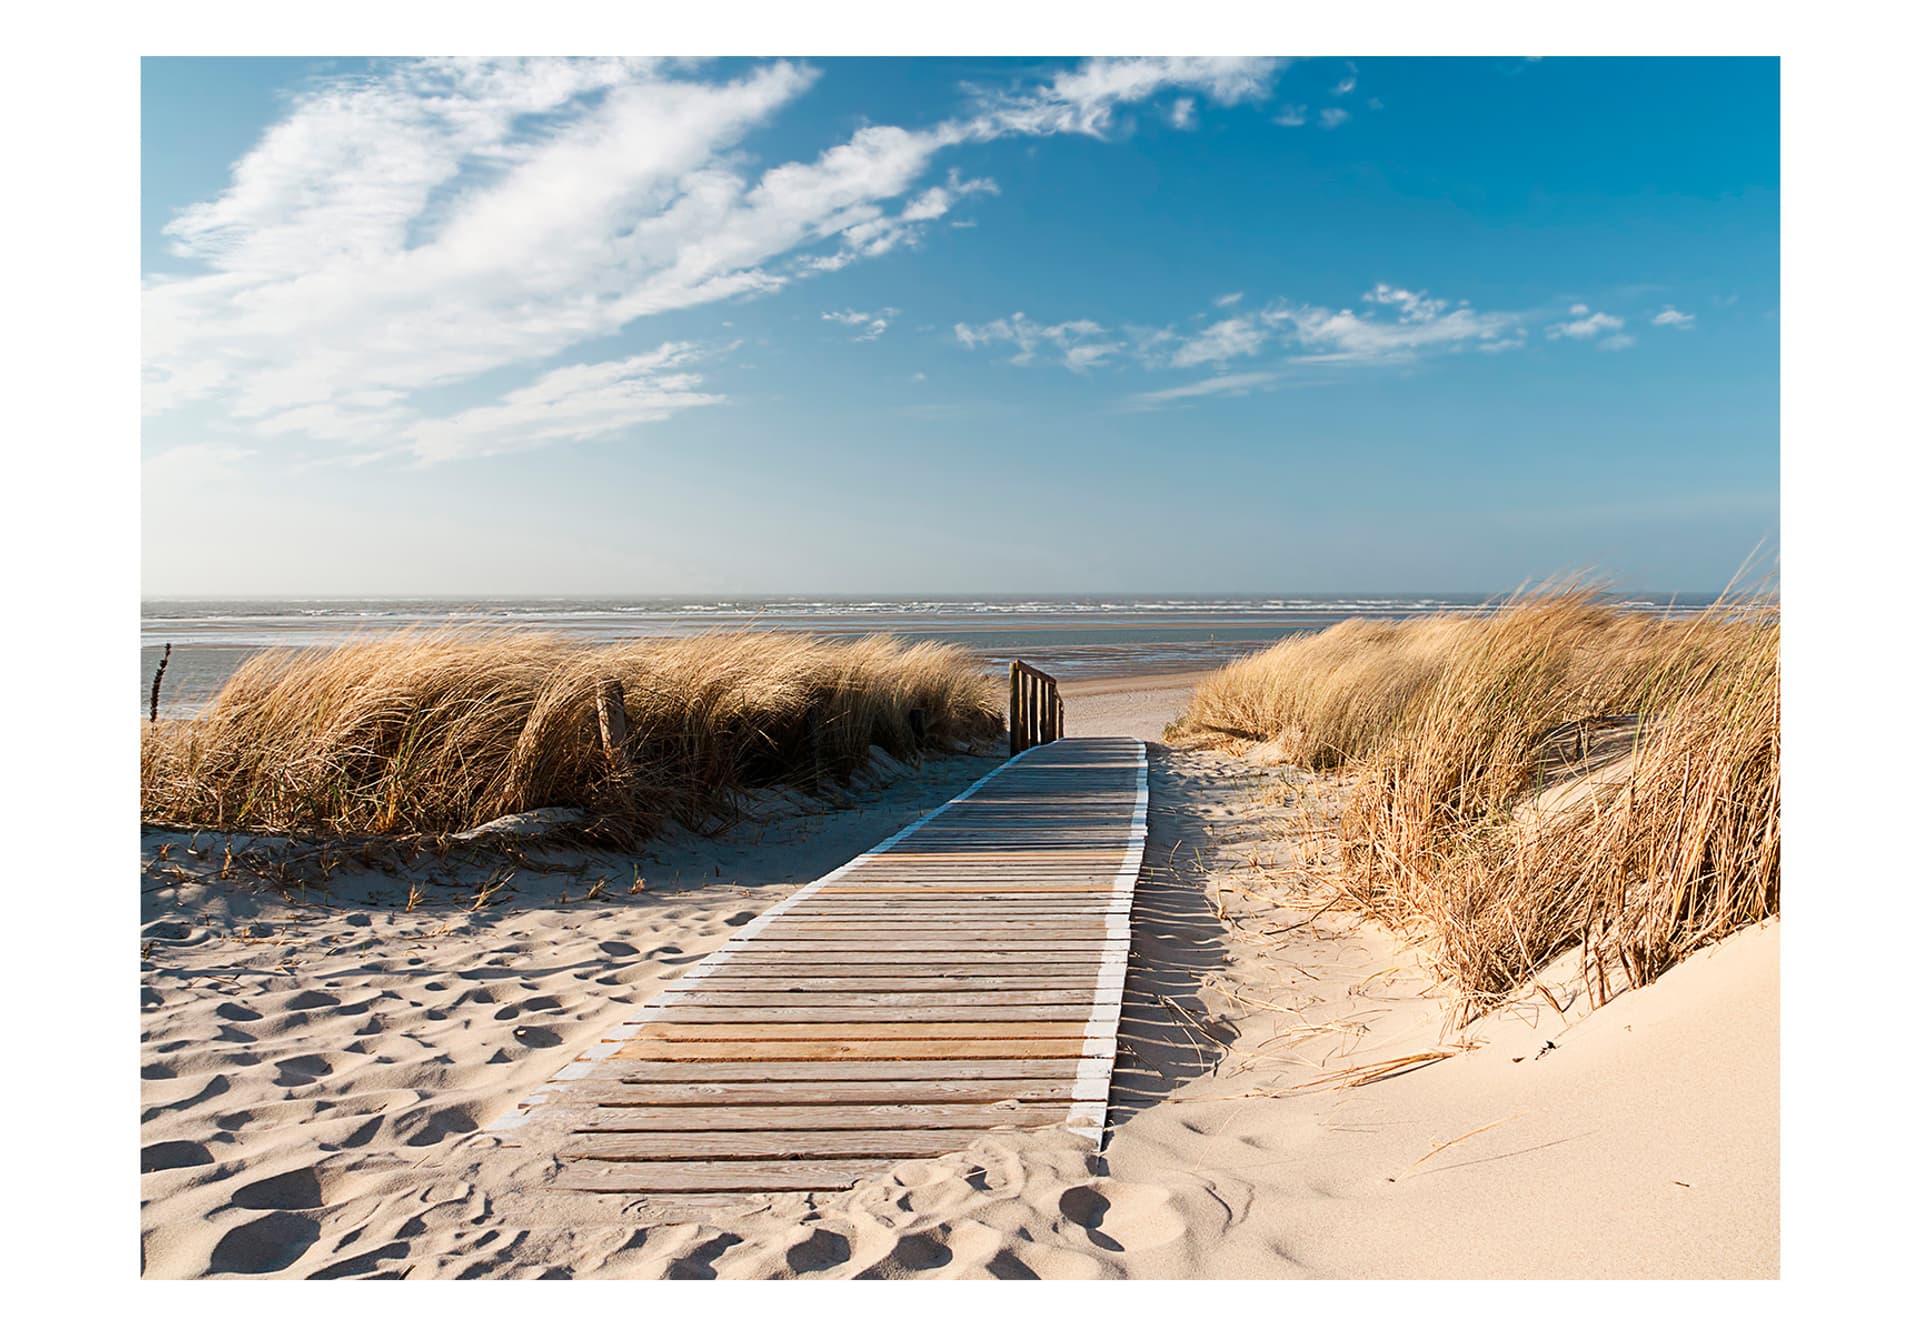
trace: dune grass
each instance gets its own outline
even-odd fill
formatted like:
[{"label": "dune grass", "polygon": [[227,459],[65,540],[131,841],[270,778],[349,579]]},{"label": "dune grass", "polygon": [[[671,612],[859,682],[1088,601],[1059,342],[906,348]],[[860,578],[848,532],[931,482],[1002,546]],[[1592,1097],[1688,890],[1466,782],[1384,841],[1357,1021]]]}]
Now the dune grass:
[{"label": "dune grass", "polygon": [[[548,806],[579,806],[592,814],[591,834],[628,845],[670,820],[697,827],[725,818],[741,791],[752,786],[846,778],[876,745],[899,759],[989,736],[1003,726],[996,685],[957,647],[874,637],[848,643],[777,633],[721,634],[596,646],[547,635],[407,632],[320,650],[267,652],[248,659],[196,719],[146,724],[142,741],[142,818],[149,822],[268,832],[361,835],[450,833],[505,815]],[[610,760],[601,743],[596,696],[607,679],[621,682],[629,732],[624,751]]]},{"label": "dune grass", "polygon": [[[1168,730],[1170,741],[1235,746],[1262,740],[1293,764],[1352,772],[1357,779],[1341,824],[1343,897],[1425,942],[1472,1012],[1508,996],[1552,956],[1583,945],[1589,984],[1602,1000],[1611,986],[1643,984],[1698,946],[1779,910],[1780,734],[1778,604],[1769,594],[1724,601],[1704,614],[1668,620],[1605,605],[1600,588],[1576,582],[1515,599],[1486,614],[1390,624],[1347,623],[1235,663],[1200,685],[1188,714]],[[1623,755],[1595,771],[1566,755],[1588,728],[1609,726],[1627,737]]]}]

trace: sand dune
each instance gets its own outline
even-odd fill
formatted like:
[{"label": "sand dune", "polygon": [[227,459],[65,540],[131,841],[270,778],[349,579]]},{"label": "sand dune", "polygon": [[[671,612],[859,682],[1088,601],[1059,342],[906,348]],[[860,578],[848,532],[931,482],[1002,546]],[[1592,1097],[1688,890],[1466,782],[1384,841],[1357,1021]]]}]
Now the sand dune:
[{"label": "sand dune", "polygon": [[[517,1149],[480,1130],[756,911],[874,842],[991,766],[990,758],[944,760],[845,811],[785,815],[714,840],[680,838],[637,864],[646,889],[631,896],[632,862],[515,876],[523,897],[484,912],[400,908],[415,880],[383,873],[338,877],[331,906],[296,906],[218,877],[223,852],[196,859],[176,845],[146,876],[142,1130],[144,1272],[151,1275],[776,1277],[1762,1276],[1778,1273],[1778,926],[1767,923],[1686,962],[1656,984],[1588,1014],[1551,970],[1543,997],[1450,1035],[1449,1005],[1413,951],[1361,920],[1308,906],[1330,852],[1323,831],[1341,796],[1336,780],[1153,746],[1151,839],[1138,899],[1110,1145],[1103,1159],[1070,1134],[987,1134],[964,1152],[912,1163],[837,1195],[745,1198],[694,1208],[567,1195],[546,1188],[556,1161],[534,1127]],[[1348,1072],[1470,1045],[1473,1049],[1358,1088],[1335,1087]]]}]

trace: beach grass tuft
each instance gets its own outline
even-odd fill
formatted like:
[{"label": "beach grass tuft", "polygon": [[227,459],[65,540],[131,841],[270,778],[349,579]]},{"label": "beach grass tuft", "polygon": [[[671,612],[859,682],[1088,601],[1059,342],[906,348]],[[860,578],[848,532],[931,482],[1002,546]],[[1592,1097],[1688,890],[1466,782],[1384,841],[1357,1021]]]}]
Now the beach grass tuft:
[{"label": "beach grass tuft", "polygon": [[[899,760],[989,737],[1003,726],[998,689],[958,647],[875,637],[845,643],[785,633],[719,634],[596,645],[543,634],[410,631],[322,649],[265,652],[247,660],[196,718],[145,724],[140,760],[143,821],[263,832],[343,835],[446,834],[542,807],[583,807],[593,836],[632,845],[671,820],[695,829],[725,824],[747,788],[792,783],[844,782],[876,746]],[[599,706],[607,682],[620,683],[627,738],[616,756],[603,749]]]},{"label": "beach grass tuft", "polygon": [[1582,946],[1589,986],[1601,1001],[1613,987],[1644,984],[1698,947],[1779,910],[1780,715],[1778,599],[1769,590],[1726,598],[1702,613],[1670,619],[1612,605],[1594,583],[1566,582],[1516,597],[1481,614],[1396,623],[1346,623],[1236,662],[1202,683],[1169,740],[1240,748],[1264,742],[1274,758],[1317,769],[1345,768],[1358,778],[1341,822],[1341,896],[1424,943],[1471,1013],[1498,1003],[1559,953]]}]

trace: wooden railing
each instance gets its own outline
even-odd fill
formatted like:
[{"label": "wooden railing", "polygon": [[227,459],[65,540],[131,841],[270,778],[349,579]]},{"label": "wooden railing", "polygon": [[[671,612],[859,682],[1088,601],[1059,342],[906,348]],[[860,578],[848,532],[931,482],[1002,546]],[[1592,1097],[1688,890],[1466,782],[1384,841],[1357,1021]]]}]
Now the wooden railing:
[{"label": "wooden railing", "polygon": [[1009,664],[1009,709],[1010,755],[1016,755],[1028,748],[1058,740],[1064,735],[1064,704],[1055,678],[1016,659]]}]

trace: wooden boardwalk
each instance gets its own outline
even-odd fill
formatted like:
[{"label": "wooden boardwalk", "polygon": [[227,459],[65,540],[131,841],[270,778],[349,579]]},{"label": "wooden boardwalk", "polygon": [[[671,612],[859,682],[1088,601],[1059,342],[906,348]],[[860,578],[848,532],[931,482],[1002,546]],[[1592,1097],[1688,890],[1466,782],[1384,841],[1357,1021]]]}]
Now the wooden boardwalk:
[{"label": "wooden boardwalk", "polygon": [[1074,738],[1025,750],[932,814],[768,910],[562,1072],[496,1129],[536,1116],[560,1132],[561,1186],[584,1191],[661,1195],[843,1189],[904,1159],[950,1153],[993,1128],[1062,1126],[1099,1140],[1104,1128],[1129,938],[1129,914],[1146,831],[1146,748],[1134,738]]}]

